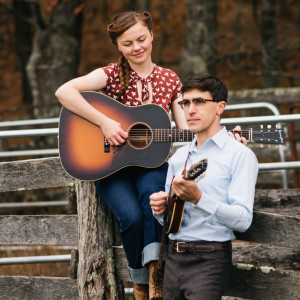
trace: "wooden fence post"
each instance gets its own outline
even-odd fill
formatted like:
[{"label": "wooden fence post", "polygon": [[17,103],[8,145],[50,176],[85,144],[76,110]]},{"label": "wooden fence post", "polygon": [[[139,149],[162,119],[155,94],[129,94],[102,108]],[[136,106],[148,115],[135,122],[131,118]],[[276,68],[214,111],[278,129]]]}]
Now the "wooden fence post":
[{"label": "wooden fence post", "polygon": [[78,272],[77,278],[78,282],[79,296],[81,300],[92,299],[120,299],[115,272],[115,268],[113,254],[113,245],[114,241],[113,234],[113,217],[108,209],[96,195],[96,191],[94,182],[76,181],[77,202],[78,214],[78,249],[79,253]]}]

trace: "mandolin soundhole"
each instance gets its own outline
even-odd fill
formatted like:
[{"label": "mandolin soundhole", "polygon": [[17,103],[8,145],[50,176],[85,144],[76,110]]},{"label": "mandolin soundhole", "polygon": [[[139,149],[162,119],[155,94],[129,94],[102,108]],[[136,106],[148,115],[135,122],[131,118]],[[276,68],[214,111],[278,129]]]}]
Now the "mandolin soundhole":
[{"label": "mandolin soundhole", "polygon": [[137,124],[132,125],[129,131],[128,143],[133,147],[135,148],[142,149],[148,146],[151,142],[153,138],[153,134],[151,128],[146,124],[141,123],[137,123]]}]

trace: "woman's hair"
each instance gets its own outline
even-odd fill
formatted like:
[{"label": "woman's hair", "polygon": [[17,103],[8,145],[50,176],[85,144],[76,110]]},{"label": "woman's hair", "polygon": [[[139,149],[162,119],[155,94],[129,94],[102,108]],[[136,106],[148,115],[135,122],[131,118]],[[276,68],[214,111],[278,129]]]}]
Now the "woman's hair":
[{"label": "woman's hair", "polygon": [[208,74],[197,74],[187,79],[184,83],[181,90],[182,92],[183,93],[190,90],[195,89],[202,91],[209,91],[212,96],[214,100],[227,102],[228,95],[228,91],[226,86],[218,77]]},{"label": "woman's hair", "polygon": [[[148,28],[150,32],[152,32],[153,26],[151,15],[149,12],[137,13],[139,12],[130,11],[128,12],[124,12],[117,15],[114,19],[112,23],[108,25],[107,30],[108,34],[111,39],[113,44],[117,45],[117,38],[130,28],[139,22],[141,22]],[[119,65],[120,69],[119,74],[121,87],[119,96],[119,100],[126,90],[129,84],[129,63],[125,58],[122,53],[119,59]]]}]

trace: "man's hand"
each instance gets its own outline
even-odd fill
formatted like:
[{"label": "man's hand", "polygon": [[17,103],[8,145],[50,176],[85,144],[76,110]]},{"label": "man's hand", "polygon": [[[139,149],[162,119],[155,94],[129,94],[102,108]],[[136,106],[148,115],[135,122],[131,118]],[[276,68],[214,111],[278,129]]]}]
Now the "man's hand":
[{"label": "man's hand", "polygon": [[150,196],[150,205],[155,214],[158,215],[162,214],[165,210],[165,207],[168,196],[169,196],[168,193],[161,191],[156,193],[155,193]]},{"label": "man's hand", "polygon": [[[241,137],[238,133],[233,134],[230,130],[228,133],[229,135],[245,145],[247,145],[247,141],[245,137]],[[238,132],[241,131],[241,127],[240,126],[236,126],[233,130]]]},{"label": "man's hand", "polygon": [[177,195],[176,196],[180,198],[181,200],[190,202],[196,205],[199,201],[202,195],[202,193],[198,187],[197,183],[195,181],[191,180],[185,180],[182,175],[180,176],[176,176],[173,178],[172,185],[173,192]]}]

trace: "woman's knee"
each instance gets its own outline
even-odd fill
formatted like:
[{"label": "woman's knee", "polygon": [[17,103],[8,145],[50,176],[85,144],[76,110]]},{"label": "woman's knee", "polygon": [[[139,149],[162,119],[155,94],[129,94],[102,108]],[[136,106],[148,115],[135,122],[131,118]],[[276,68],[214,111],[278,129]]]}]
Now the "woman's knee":
[{"label": "woman's knee", "polygon": [[143,228],[144,218],[142,213],[137,211],[136,211],[122,217],[122,218],[120,221],[120,231],[131,230],[138,230]]}]

